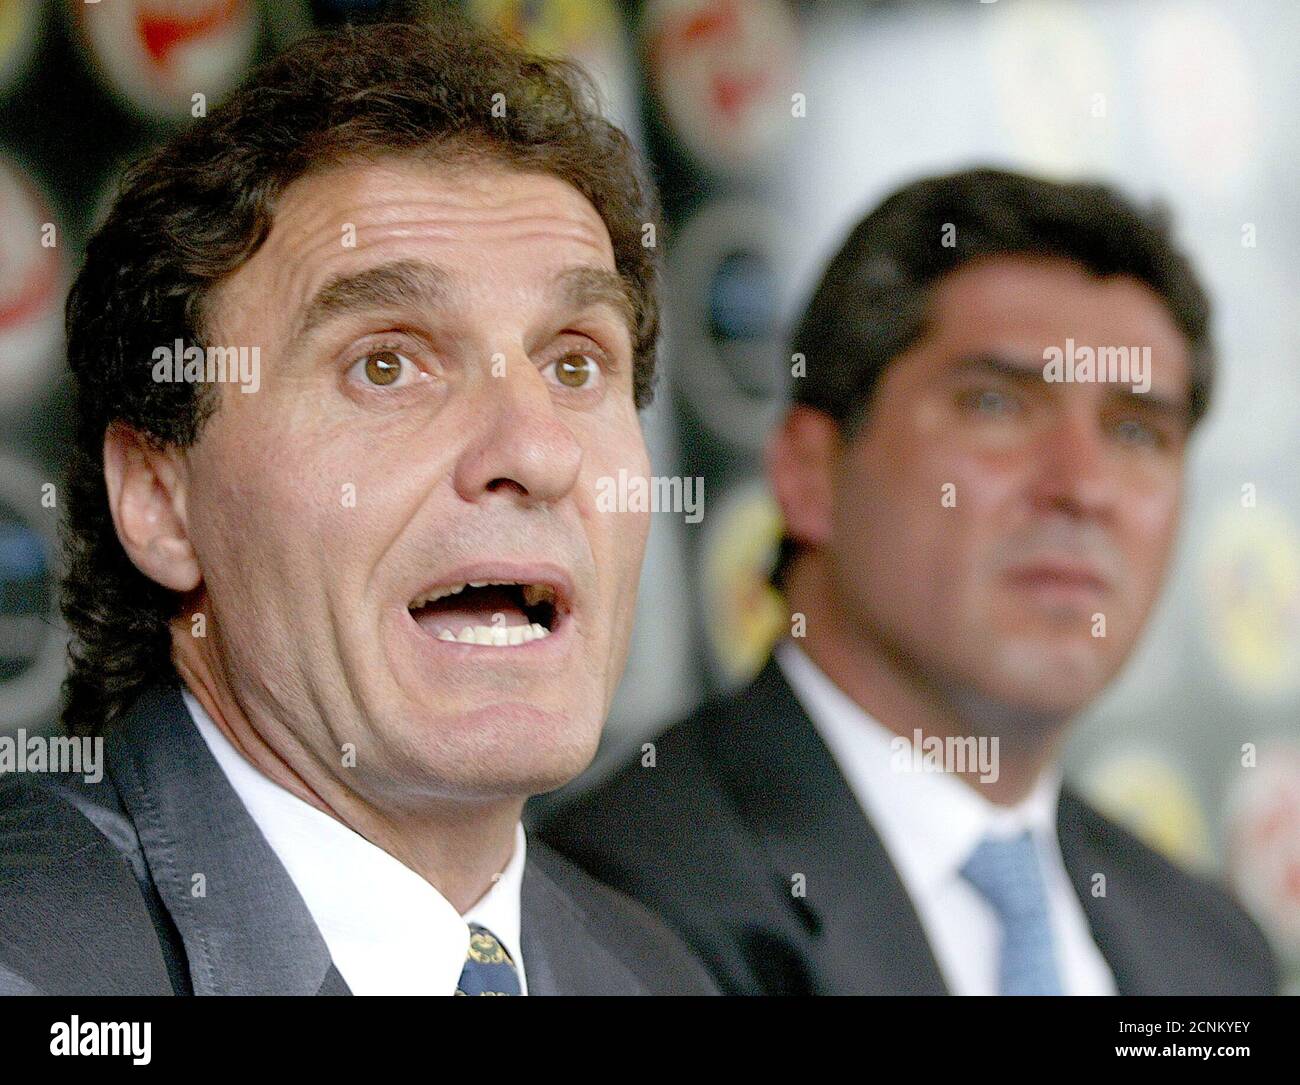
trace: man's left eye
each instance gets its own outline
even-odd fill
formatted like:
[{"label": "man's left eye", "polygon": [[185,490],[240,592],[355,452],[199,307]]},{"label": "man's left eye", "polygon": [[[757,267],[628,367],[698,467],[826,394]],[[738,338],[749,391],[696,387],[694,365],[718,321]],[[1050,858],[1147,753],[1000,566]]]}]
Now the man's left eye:
[{"label": "man's left eye", "polygon": [[571,389],[581,389],[593,386],[600,376],[600,366],[591,356],[572,352],[547,365],[543,371],[544,374],[552,374],[559,383]]},{"label": "man's left eye", "polygon": [[391,348],[370,349],[360,356],[347,373],[350,378],[375,387],[400,387],[412,379],[416,369],[415,364],[405,355]]}]

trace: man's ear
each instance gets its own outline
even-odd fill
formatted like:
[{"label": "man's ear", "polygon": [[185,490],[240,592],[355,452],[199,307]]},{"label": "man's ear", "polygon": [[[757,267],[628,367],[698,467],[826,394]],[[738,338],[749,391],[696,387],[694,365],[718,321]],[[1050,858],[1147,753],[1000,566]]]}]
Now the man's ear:
[{"label": "man's ear", "polygon": [[201,570],[189,539],[186,509],[188,474],[179,450],[170,444],[161,447],[129,425],[116,421],[109,426],[104,437],[104,469],[110,509],[120,542],[134,565],[158,584],[179,592],[189,592],[201,583]]},{"label": "man's ear", "polygon": [[834,420],[824,412],[801,405],[794,405],[770,436],[766,449],[766,465],[769,482],[782,514],[786,534],[798,541],[813,546],[824,544],[831,535],[833,496],[833,470],[840,444],[839,429]]}]

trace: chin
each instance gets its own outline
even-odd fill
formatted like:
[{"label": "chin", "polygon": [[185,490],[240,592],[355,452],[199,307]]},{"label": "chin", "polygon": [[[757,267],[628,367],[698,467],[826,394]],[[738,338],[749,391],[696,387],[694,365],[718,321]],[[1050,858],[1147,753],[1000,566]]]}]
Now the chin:
[{"label": "chin", "polygon": [[1066,721],[1071,719],[1085,709],[1096,694],[1091,690],[1069,689],[1047,689],[1041,688],[1014,690],[1006,697],[1006,703],[1014,706],[1015,710],[1027,717]]},{"label": "chin", "polygon": [[507,795],[524,797],[561,787],[583,771],[592,762],[597,749],[603,720],[578,709],[545,709],[536,704],[509,701],[426,715],[417,731],[404,737],[409,759],[422,778],[442,782],[449,793],[467,799]]},{"label": "chin", "polygon": [[1113,669],[1101,655],[1094,640],[1083,642],[1077,639],[1046,641],[1035,638],[1005,642],[985,674],[1000,676],[990,691],[1000,703],[1016,706],[1029,713],[1057,716],[1071,716],[1083,710],[1104,688]]}]

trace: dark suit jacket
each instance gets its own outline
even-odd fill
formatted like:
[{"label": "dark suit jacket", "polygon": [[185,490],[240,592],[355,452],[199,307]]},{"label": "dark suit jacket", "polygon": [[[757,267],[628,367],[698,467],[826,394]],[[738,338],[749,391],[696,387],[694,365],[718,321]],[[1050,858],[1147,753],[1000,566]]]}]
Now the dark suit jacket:
[{"label": "dark suit jacket", "polygon": [[[771,660],[749,689],[706,706],[656,741],[656,768],[634,764],[543,823],[541,836],[600,878],[638,898],[672,921],[709,965],[726,993],[944,994],[947,989],[914,907],[878,836],[775,662]],[[1109,964],[1121,993],[1273,993],[1279,982],[1260,930],[1222,890],[1175,867],[1065,789],[1058,810],[1058,834],[1066,868],[1081,900],[1095,941]],[[791,879],[796,872],[806,875],[806,897],[794,896]],[[1106,897],[1091,895],[1094,873],[1106,874]]]},{"label": "dark suit jacket", "polygon": [[[0,777],[0,993],[96,994],[350,994],[294,884],[214,760],[174,685],[161,685],[143,695],[128,715],[113,725],[105,741],[105,779],[88,785],[80,777]],[[592,880],[538,841],[530,839],[523,882],[521,947],[531,994],[716,994],[706,972],[662,923],[634,902]],[[197,873],[205,879],[204,893],[193,894]]]}]

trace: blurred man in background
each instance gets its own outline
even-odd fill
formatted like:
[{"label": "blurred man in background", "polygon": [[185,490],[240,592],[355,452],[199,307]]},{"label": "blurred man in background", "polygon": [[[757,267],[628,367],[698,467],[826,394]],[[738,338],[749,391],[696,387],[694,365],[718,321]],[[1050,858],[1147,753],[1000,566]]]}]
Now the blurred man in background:
[{"label": "blurred man in background", "polygon": [[769,444],[768,474],[787,529],[775,578],[790,602],[791,630],[752,685],[670,729],[642,759],[553,819],[546,837],[593,872],[665,913],[711,965],[725,990],[746,993],[1265,993],[1276,989],[1276,972],[1260,931],[1224,892],[1170,864],[1062,786],[1058,759],[1071,722],[1100,694],[1129,656],[1157,599],[1177,533],[1189,436],[1208,408],[1212,371],[1207,297],[1162,225],[1105,188],[980,170],[920,181],[896,193],[855,227],[823,277],[793,338],[794,403]]}]

